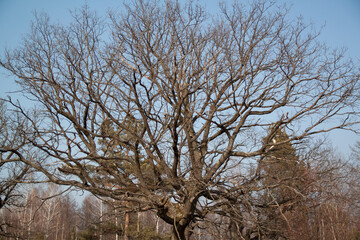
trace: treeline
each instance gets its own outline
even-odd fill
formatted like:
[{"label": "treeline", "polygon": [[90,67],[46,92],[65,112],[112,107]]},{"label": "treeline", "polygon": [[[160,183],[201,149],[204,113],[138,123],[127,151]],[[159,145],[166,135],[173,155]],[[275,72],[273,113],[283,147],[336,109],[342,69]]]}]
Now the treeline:
[{"label": "treeline", "polygon": [[172,229],[151,211],[134,213],[135,212],[121,212],[117,210],[116,202],[110,200],[97,198],[92,195],[88,195],[83,197],[69,193],[62,193],[59,186],[52,184],[37,186],[24,190],[24,199],[15,206],[8,207],[1,210],[1,226],[0,239],[56,239],[60,240],[71,239],[87,240],[104,239],[124,239],[125,234],[128,239],[169,239],[169,232]]}]

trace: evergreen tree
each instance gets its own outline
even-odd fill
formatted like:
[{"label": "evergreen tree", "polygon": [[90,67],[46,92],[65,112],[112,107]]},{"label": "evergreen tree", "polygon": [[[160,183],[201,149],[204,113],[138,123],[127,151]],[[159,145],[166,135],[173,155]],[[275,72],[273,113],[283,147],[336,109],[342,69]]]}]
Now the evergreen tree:
[{"label": "evergreen tree", "polygon": [[292,144],[289,137],[284,129],[278,129],[269,143],[268,149],[269,153],[265,158],[261,159],[261,175],[262,179],[260,182],[264,189],[260,197],[261,204],[266,207],[262,209],[260,217],[263,226],[264,234],[273,239],[277,239],[280,237],[288,239],[293,239],[293,235],[296,227],[293,223],[295,211],[305,212],[307,208],[303,205],[309,185],[307,181],[307,171],[304,163],[297,154],[295,148]]}]

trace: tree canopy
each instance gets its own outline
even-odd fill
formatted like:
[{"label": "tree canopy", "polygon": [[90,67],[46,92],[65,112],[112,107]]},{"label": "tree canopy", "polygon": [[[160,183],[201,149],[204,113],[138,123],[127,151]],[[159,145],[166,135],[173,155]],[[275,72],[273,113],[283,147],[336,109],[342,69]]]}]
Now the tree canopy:
[{"label": "tree canopy", "polygon": [[[224,214],[235,205],[244,208],[259,207],[259,197],[273,182],[264,180],[260,170],[263,162],[278,148],[286,149],[289,144],[295,144],[314,135],[336,129],[356,129],[358,110],[355,103],[358,99],[360,73],[356,65],[344,57],[344,52],[330,50],[316,40],[318,34],[300,20],[288,21],[286,9],[265,1],[255,1],[246,7],[237,3],[229,7],[221,4],[219,16],[210,16],[203,7],[190,2],[183,5],[175,1],[140,1],[126,5],[123,13],[110,15],[110,24],[85,7],[73,15],[74,21],[69,25],[52,24],[47,16],[38,16],[31,31],[19,48],[6,52],[0,64],[15,76],[23,91],[36,105],[37,113],[31,116],[13,101],[13,106],[21,112],[31,126],[33,137],[26,142],[46,157],[39,161],[24,157],[23,161],[44,174],[50,182],[73,186],[123,202],[124,208],[139,211],[154,209],[159,217],[173,226],[175,235],[180,239],[188,238],[191,228],[211,214]],[[252,224],[258,233],[263,231],[261,224]],[[278,131],[286,131],[286,138],[277,138]]]}]

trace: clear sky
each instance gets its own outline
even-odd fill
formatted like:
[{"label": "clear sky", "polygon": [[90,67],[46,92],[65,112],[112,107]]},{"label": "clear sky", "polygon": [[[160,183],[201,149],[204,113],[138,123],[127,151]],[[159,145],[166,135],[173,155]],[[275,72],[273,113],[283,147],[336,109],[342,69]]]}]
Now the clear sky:
[{"label": "clear sky", "polygon": [[[360,65],[360,0],[279,0],[279,2],[284,2],[291,7],[290,14],[292,16],[302,15],[305,21],[312,22],[318,29],[324,26],[322,33],[319,39],[325,42],[330,47],[345,47],[348,51],[348,55],[354,59]],[[4,48],[13,48],[19,45],[27,32],[29,32],[34,12],[46,12],[54,22],[70,22],[70,16],[69,10],[82,7],[86,2],[92,10],[96,10],[100,16],[105,15],[108,10],[115,9],[121,9],[123,0],[20,0],[0,0],[0,56],[3,56]],[[329,136],[337,149],[344,153],[348,152],[348,147],[360,139],[353,134],[346,132],[337,131]],[[7,92],[16,90],[16,86],[12,78],[7,75],[1,68],[0,71],[0,96],[4,97]],[[198,0],[203,3],[212,11],[216,10],[219,0]],[[248,0],[244,1],[239,2],[248,2]]]}]

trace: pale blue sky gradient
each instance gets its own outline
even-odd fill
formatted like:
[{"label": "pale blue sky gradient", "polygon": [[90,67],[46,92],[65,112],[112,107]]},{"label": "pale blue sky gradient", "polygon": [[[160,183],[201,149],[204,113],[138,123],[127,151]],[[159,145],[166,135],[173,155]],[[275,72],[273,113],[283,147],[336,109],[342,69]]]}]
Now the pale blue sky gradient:
[{"label": "pale blue sky gradient", "polygon": [[[360,0],[278,0],[279,3],[285,2],[291,8],[290,13],[290,17],[294,17],[302,15],[306,22],[312,22],[317,29],[323,28],[319,40],[325,42],[330,48],[346,48],[349,56],[360,66]],[[122,0],[21,0],[0,0],[0,56],[3,56],[5,47],[11,49],[19,45],[23,37],[29,32],[34,12],[46,12],[50,17],[53,22],[67,23],[71,20],[69,10],[79,8],[87,3],[90,9],[98,11],[99,16],[105,16],[108,10],[118,10],[122,8]],[[349,153],[349,146],[354,144],[360,138],[349,132],[336,131],[330,135],[331,140],[340,152],[345,153]],[[0,96],[5,97],[8,93],[17,89],[14,79],[0,69]],[[206,5],[212,12],[216,11],[219,0],[200,0],[199,2]],[[249,1],[239,1],[245,3]]]}]

